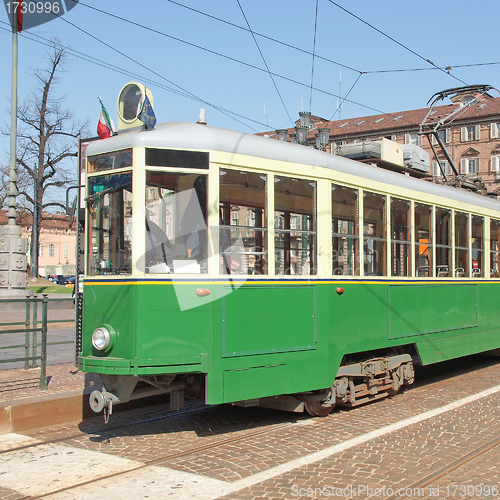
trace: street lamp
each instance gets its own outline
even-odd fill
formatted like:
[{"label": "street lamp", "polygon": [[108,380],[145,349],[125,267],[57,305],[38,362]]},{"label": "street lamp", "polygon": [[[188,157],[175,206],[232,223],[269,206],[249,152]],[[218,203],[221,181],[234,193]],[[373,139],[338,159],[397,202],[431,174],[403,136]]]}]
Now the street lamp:
[{"label": "street lamp", "polygon": [[310,122],[311,112],[301,111],[303,112],[299,112],[300,120],[300,126],[309,128],[310,126],[311,120]]},{"label": "street lamp", "polygon": [[275,131],[277,132],[276,133],[278,140],[286,142],[288,133],[288,129],[279,129]]},{"label": "street lamp", "polygon": [[326,145],[327,145],[329,141],[329,137],[330,129],[328,128],[319,128],[317,134],[315,134],[316,140],[316,148],[320,150],[325,151],[326,149]]},{"label": "street lamp", "polygon": [[297,143],[304,145],[307,145],[307,132],[309,128],[308,126],[297,126],[295,127],[297,138]]}]

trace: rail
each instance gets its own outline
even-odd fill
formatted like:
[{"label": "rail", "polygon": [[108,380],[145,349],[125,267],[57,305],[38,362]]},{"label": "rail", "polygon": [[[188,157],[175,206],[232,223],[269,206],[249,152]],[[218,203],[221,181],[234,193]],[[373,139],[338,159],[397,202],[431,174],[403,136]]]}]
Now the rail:
[{"label": "rail", "polygon": [[[19,357],[4,359],[0,359],[1,364],[5,363],[24,362],[24,369],[37,368],[37,361],[40,361],[40,373],[39,390],[47,390],[47,377],[46,373],[47,357],[47,347],[52,345],[73,344],[75,340],[51,342],[48,342],[48,325],[53,324],[74,322],[74,319],[66,319],[48,320],[48,304],[58,302],[73,302],[73,298],[62,298],[49,300],[47,294],[42,294],[42,298],[35,296],[28,296],[24,298],[18,298],[0,299],[0,306],[3,304],[12,304],[14,310],[17,304],[25,303],[24,321],[4,322],[0,322],[0,335],[24,334],[24,343],[18,343],[10,345],[0,345],[0,350],[13,349],[24,349],[24,357]],[[39,303],[41,307],[41,317],[39,320]]]}]

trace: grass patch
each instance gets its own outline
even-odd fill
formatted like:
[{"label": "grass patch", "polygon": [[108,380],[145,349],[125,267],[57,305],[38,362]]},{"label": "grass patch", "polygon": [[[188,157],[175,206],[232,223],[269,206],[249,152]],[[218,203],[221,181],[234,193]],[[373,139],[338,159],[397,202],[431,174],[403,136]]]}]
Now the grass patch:
[{"label": "grass patch", "polygon": [[27,286],[27,289],[32,290],[34,294],[49,293],[72,294],[73,288],[57,285],[37,286],[30,285],[32,286]]},{"label": "grass patch", "polygon": [[67,287],[60,285],[55,284],[48,280],[41,278],[35,279],[30,277],[27,289],[32,290],[34,294],[51,293],[70,294],[71,296],[74,287]]}]

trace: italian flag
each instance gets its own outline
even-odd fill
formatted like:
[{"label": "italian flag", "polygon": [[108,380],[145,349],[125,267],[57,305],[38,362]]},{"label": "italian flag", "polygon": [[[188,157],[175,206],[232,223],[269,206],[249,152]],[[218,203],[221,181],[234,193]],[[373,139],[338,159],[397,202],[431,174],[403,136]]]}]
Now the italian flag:
[{"label": "italian flag", "polygon": [[25,2],[20,1],[17,7],[17,25],[18,33],[21,33],[23,24],[23,3]]},{"label": "italian flag", "polygon": [[97,129],[97,133],[100,139],[104,139],[111,136],[116,134],[115,128],[113,123],[103,103],[101,98],[99,96],[99,100],[101,105],[101,109]]}]

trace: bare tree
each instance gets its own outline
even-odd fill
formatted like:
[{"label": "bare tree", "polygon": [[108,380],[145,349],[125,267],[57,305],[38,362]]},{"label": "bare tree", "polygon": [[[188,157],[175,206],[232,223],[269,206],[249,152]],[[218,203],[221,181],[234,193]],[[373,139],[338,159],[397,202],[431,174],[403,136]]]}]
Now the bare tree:
[{"label": "bare tree", "polygon": [[[89,124],[76,121],[72,112],[63,106],[65,98],[56,96],[54,89],[58,81],[58,75],[62,72],[66,55],[64,48],[55,39],[47,58],[47,68],[34,71],[37,83],[32,92],[18,107],[18,114],[17,173],[18,203],[34,214],[35,196],[35,188],[37,201],[37,223],[40,228],[43,219],[47,217],[47,211],[52,207],[66,208],[64,204],[65,188],[76,181],[76,168],[74,162],[68,159],[78,156],[78,141]],[[32,241],[32,247],[38,253],[38,241]]]},{"label": "bare tree", "polygon": [[40,218],[43,211],[50,207],[58,207],[65,208],[61,201],[64,195],[60,190],[54,191],[54,188],[63,188],[76,178],[76,171],[73,162],[66,162],[67,158],[77,156],[78,146],[77,139],[81,137],[88,123],[77,123],[71,111],[63,107],[65,98],[55,97],[53,90],[58,81],[57,74],[62,71],[65,54],[64,49],[54,40],[52,50],[48,55],[48,69],[34,71],[38,83],[31,96],[18,107],[18,119],[21,124],[18,131],[17,164],[23,172],[19,172],[22,185],[23,173],[28,173],[30,186],[17,185],[19,191],[33,207],[34,201],[34,192],[27,187],[33,187],[37,177],[37,193]]}]

